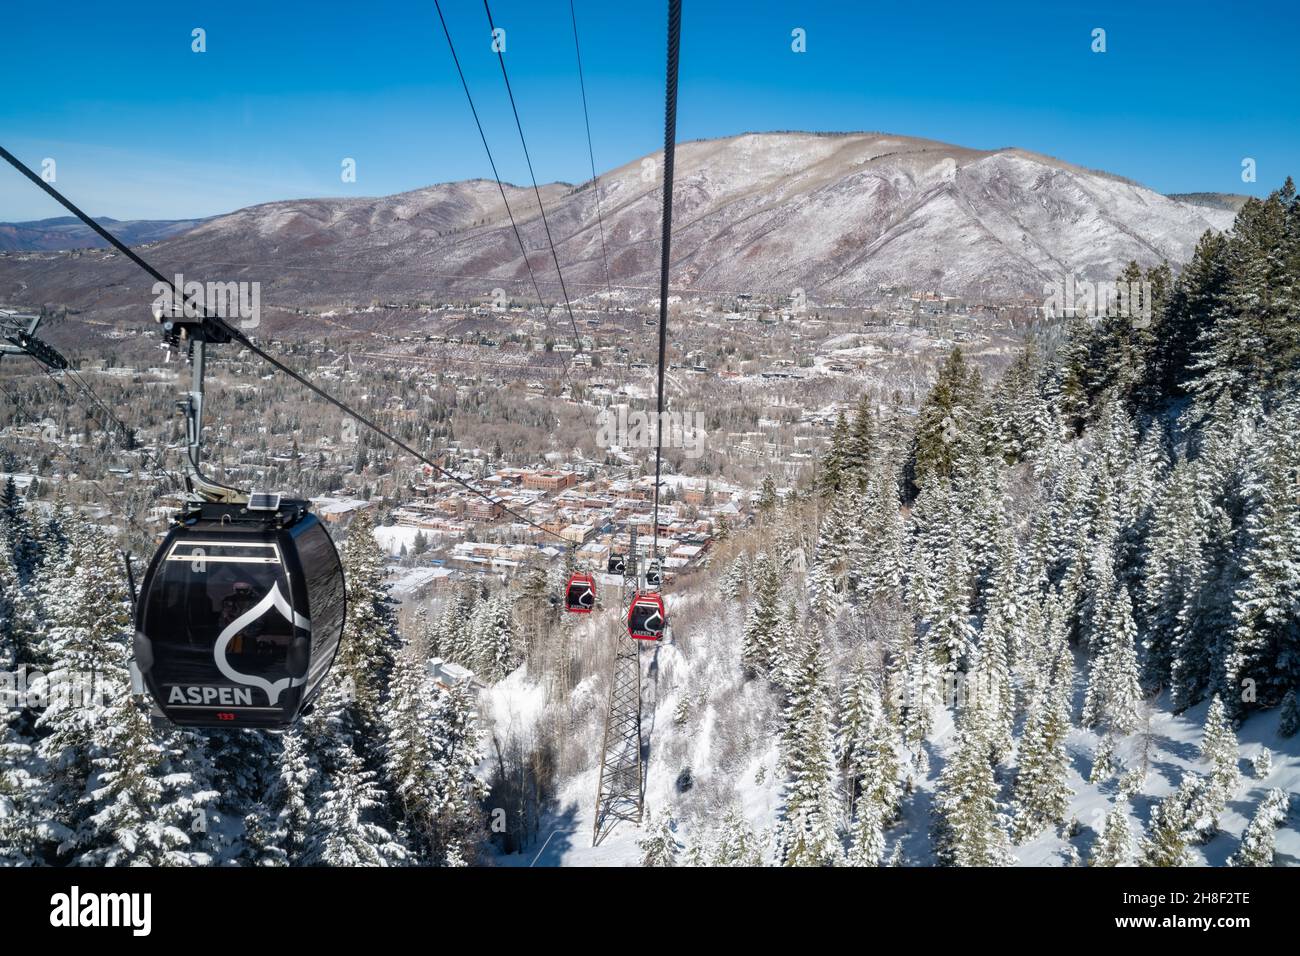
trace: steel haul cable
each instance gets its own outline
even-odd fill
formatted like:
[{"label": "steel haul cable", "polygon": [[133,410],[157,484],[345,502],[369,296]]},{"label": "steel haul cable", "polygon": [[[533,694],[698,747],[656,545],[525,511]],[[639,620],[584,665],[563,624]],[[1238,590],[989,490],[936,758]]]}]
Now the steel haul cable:
[{"label": "steel haul cable", "polygon": [[[123,437],[123,450],[130,451],[137,449],[134,432],[105,405],[83,380],[81,389],[103,412],[109,422],[100,419],[100,424],[107,434],[113,430],[109,425],[111,423]],[[179,483],[179,478],[175,473],[167,471],[157,453],[141,448],[148,460],[156,480],[160,474],[168,479],[175,488]],[[69,407],[75,406],[75,399],[56,375],[32,356],[34,363],[68,399]],[[93,413],[93,408],[86,411]]]},{"label": "steel haul cable", "polygon": [[575,52],[582,102],[592,180],[592,188],[595,200],[607,297],[607,302],[612,303],[612,292],[600,196],[600,186],[595,165],[583,68],[574,0],[570,0],[570,10],[574,36]]},{"label": "steel haul cable", "polygon": [[[156,533],[142,526],[124,507],[121,515],[146,541],[156,537]],[[84,480],[88,481],[98,492],[102,503],[111,509],[116,505],[114,499],[96,479],[85,475]],[[66,388],[48,368],[32,357],[35,364],[57,387],[60,391],[69,396],[69,405],[74,404]],[[91,470],[90,464],[73,452],[70,446],[63,451],[70,462],[83,468],[87,471]],[[160,473],[174,479],[175,475],[167,472],[154,456],[155,471],[154,478]],[[129,433],[125,425],[114,417],[114,422]]]},{"label": "steel haul cable", "polygon": [[[529,172],[536,198],[538,202],[545,233],[559,280],[565,306],[571,321],[577,351],[581,352],[581,340],[561,269],[545,209],[537,182],[512,89],[504,61],[502,49],[498,45],[496,52]],[[496,30],[488,1],[484,0],[484,8],[493,36]]]},{"label": "steel haul cable", "polygon": [[[244,347],[284,374],[441,475],[531,527],[553,537],[568,542],[566,538],[504,505],[500,500],[477,488],[450,472],[368,417],[357,411],[263,349],[240,330],[219,316],[211,315],[205,308],[202,318],[204,325]],[[183,295],[170,280],[8,151],[0,145],[0,156],[115,248],[180,299]],[[192,296],[187,302],[194,305]]]},{"label": "steel haul cable", "polygon": [[[488,143],[452,38],[440,5],[439,0],[434,1],[449,49],[478,131],[514,233],[521,250],[530,280],[538,300],[539,307],[545,310],[544,321],[549,318],[551,307],[547,306],[540,292],[539,282],[528,257],[528,253],[504,190],[490,147]],[[564,294],[565,303],[574,326],[575,336],[577,331],[571,307],[569,305],[567,294],[563,287],[563,278],[561,274],[561,287]],[[565,357],[564,362],[566,379],[571,369],[571,362]],[[539,208],[545,221],[545,212],[541,205],[540,195],[538,195]],[[549,242],[549,227],[546,235]],[[510,282],[519,280],[499,280]],[[536,193],[536,184],[534,180],[534,188]],[[520,135],[522,139],[522,129]]]},{"label": "steel haul cable", "polygon": [[681,0],[669,0],[664,142],[663,199],[658,346],[658,373],[653,523],[653,556],[657,558],[658,550],[661,467],[668,310],[668,287],[671,245],[672,210],[681,14]]},{"label": "steel haul cable", "polygon": [[439,1],[435,0],[435,5],[449,48],[451,55],[468,102],[479,134],[514,233],[521,250],[527,270],[540,306],[544,308],[545,304],[525,246],[506,194],[476,108]]}]

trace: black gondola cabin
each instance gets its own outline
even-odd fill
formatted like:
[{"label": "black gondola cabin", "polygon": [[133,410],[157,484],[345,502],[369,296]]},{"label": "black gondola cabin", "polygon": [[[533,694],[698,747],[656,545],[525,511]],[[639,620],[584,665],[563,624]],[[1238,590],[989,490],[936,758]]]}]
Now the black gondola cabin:
[{"label": "black gondola cabin", "polygon": [[148,569],[136,608],[135,659],[145,685],[166,717],[181,726],[283,728],[292,724],[317,695],[339,648],[346,611],[344,573],[333,541],[304,501],[287,500],[262,511],[238,504],[196,503],[180,513]]}]

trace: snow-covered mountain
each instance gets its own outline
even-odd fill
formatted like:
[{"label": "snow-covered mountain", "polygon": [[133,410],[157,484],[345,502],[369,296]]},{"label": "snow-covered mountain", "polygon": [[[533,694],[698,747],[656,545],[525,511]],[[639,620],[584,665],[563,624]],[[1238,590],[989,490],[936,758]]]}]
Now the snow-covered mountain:
[{"label": "snow-covered mountain", "polygon": [[[1204,231],[1229,227],[1234,213],[1225,205],[1168,197],[1123,179],[1017,149],[981,151],[926,140],[875,133],[829,134],[788,132],[751,134],[685,143],[678,146],[672,284],[682,290],[763,291],[784,294],[801,287],[812,301],[851,299],[894,285],[970,295],[1041,295],[1044,282],[1068,272],[1092,279],[1113,278],[1126,261],[1183,263]],[[269,297],[335,302],[447,290],[486,293],[496,286],[531,296],[531,281],[495,182],[478,180],[437,185],[389,197],[274,202],[217,217],[163,243],[153,258],[209,278],[259,279]],[[540,190],[571,296],[604,289],[603,224],[611,282],[653,289],[659,257],[660,157],[657,153],[622,165],[579,187],[551,183]],[[545,298],[558,298],[559,288],[532,188],[505,188]],[[59,281],[42,266],[24,277],[34,291],[55,292]],[[67,262],[57,266],[65,281]]]}]

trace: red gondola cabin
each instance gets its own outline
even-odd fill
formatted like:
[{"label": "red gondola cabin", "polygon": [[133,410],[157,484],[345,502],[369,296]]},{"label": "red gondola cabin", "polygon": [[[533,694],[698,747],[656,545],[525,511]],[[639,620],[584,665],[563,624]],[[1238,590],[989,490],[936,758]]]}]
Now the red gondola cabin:
[{"label": "red gondola cabin", "polygon": [[589,613],[593,611],[596,596],[594,578],[589,573],[575,572],[571,576],[566,587],[565,598],[565,610],[570,612],[583,613]]},{"label": "red gondola cabin", "polygon": [[630,605],[627,617],[628,634],[634,639],[661,641],[666,623],[666,615],[664,603],[660,595],[652,592],[639,592],[634,598]]}]

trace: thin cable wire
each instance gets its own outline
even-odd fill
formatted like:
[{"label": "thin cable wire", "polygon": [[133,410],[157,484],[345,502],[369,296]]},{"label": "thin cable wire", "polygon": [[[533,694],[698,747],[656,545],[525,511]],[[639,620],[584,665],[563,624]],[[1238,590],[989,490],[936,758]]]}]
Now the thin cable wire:
[{"label": "thin cable wire", "polygon": [[[84,480],[88,482],[98,491],[101,502],[112,510],[115,506],[115,501],[99,481],[93,477],[83,476]],[[146,541],[156,538],[156,533],[144,527],[123,508],[121,515]],[[74,453],[70,445],[63,448],[64,453],[72,464],[87,471],[91,471],[91,466],[79,455]],[[56,386],[66,396],[70,395],[62,382],[42,363],[30,355],[37,366]],[[174,479],[176,476],[166,472],[155,456],[155,478],[159,472]],[[74,404],[69,396],[70,406]]]},{"label": "thin cable wire", "polygon": [[[514,233],[521,250],[529,277],[539,303],[539,307],[545,310],[543,325],[548,321],[553,307],[547,305],[540,292],[539,282],[528,257],[528,253],[507,197],[462,68],[447,24],[441,8],[439,0],[435,0],[435,6],[458,74],[496,182]],[[571,370],[571,361],[564,355],[564,376],[566,380]],[[572,322],[573,316],[571,306],[569,312]],[[568,307],[567,291],[564,299]],[[540,196],[538,196],[539,208],[541,208]],[[542,209],[543,220],[545,218],[544,208]],[[576,322],[574,324],[576,334]]]},{"label": "thin cable wire", "polygon": [[584,75],[574,0],[569,1],[573,29],[577,67],[583,110],[592,180],[592,187],[595,199],[607,296],[607,302],[612,302],[612,289],[607,255],[605,234],[600,197],[600,185],[596,170],[589,117]]},{"label": "thin cable wire", "polygon": [[668,38],[665,107],[662,237],[661,248],[660,299],[658,341],[658,372],[655,464],[653,554],[657,558],[658,550],[661,466],[668,309],[668,283],[670,263],[673,189],[681,13],[681,0],[668,0]]},{"label": "thin cable wire", "polygon": [[545,302],[541,294],[538,282],[528,257],[528,251],[525,246],[506,194],[469,88],[458,57],[450,32],[441,8],[439,0],[435,0],[435,6],[459,77],[497,185],[513,230],[519,245],[540,306],[545,307]]},{"label": "thin cable wire", "polygon": [[64,371],[66,375],[83,394],[91,404],[99,408],[110,423],[115,426],[121,434],[127,450],[133,449],[136,441],[134,431],[119,418],[111,409],[94,391],[75,369],[70,367]]},{"label": "thin cable wire", "polygon": [[[219,316],[213,315],[202,309],[201,334],[215,341],[232,341],[241,345],[324,400],[446,478],[531,527],[553,537],[568,542],[566,538],[506,506],[497,498],[477,488],[450,472],[368,417],[357,411],[266,351],[255,343],[244,333]],[[0,156],[158,282],[162,283],[178,298],[183,295],[170,280],[19,160],[4,147],[0,147]],[[187,304],[198,307],[191,295]]]},{"label": "thin cable wire", "polygon": [[[170,480],[174,488],[179,485],[179,476],[167,470],[156,452],[136,446],[133,431],[114,414],[83,380],[81,390],[98,406],[117,428],[124,438],[123,443],[125,450],[139,450],[144,453],[153,472],[154,477],[161,475]],[[67,399],[70,407],[77,404],[71,394],[55,374],[33,356],[29,356],[40,371],[48,377],[56,387]],[[104,420],[100,418],[99,423],[107,433],[113,431]],[[86,410],[93,415],[93,409]]]},{"label": "thin cable wire", "polygon": [[[503,53],[499,45],[496,52],[530,175],[535,195],[538,202],[545,233],[559,280],[564,303],[572,324],[576,350],[581,353],[581,340],[563,276],[548,220],[529,153],[516,103],[504,61]],[[495,28],[488,0],[483,1],[491,33],[495,35]]]}]

